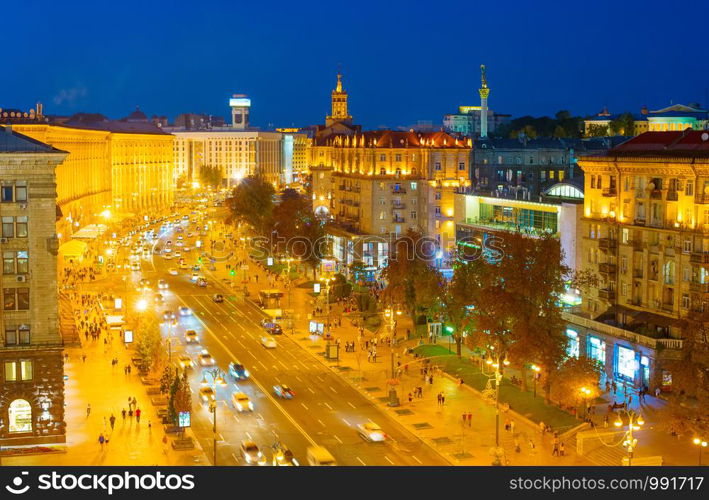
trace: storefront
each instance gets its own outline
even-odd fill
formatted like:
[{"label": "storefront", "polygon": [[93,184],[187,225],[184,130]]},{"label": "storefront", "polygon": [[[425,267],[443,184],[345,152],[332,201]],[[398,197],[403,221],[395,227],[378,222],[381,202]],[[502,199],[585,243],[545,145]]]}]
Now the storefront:
[{"label": "storefront", "polygon": [[598,361],[602,365],[600,366],[605,366],[606,362],[606,342],[600,338],[592,335],[588,335],[587,340],[587,356],[591,359]]},{"label": "storefront", "polygon": [[567,356],[575,358],[579,358],[580,354],[580,348],[578,332],[571,329],[566,329],[566,335],[568,339],[567,350]]},{"label": "storefront", "polygon": [[9,434],[27,433],[31,433],[33,429],[32,426],[32,408],[28,401],[21,399],[15,399],[8,407]]},{"label": "storefront", "polygon": [[620,379],[630,382],[634,382],[638,368],[638,364],[636,360],[636,354],[634,350],[617,344],[617,351],[615,357],[616,364],[615,369],[615,376]]}]

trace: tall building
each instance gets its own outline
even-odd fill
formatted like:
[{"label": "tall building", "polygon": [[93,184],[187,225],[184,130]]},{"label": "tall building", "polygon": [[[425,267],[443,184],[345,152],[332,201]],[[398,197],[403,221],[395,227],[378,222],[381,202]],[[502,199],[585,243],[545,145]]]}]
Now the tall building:
[{"label": "tall building", "polygon": [[[623,131],[627,135],[631,134],[636,136],[649,131],[682,131],[687,129],[696,130],[709,130],[709,111],[700,108],[699,103],[691,103],[688,105],[674,104],[664,108],[652,111],[644,106],[639,114],[632,113],[633,123],[633,131]],[[620,117],[620,114],[612,114],[605,108],[595,116],[584,120],[584,131],[586,136],[599,135],[611,135],[610,125],[612,121]]]},{"label": "tall building", "polygon": [[251,100],[246,95],[240,94],[234,94],[232,98],[230,98],[229,104],[232,111],[232,128],[239,130],[249,130],[249,117],[251,104]]},{"label": "tall building", "polygon": [[331,92],[331,115],[327,116],[326,121],[326,126],[329,127],[336,123],[340,123],[351,124],[352,118],[348,111],[348,93],[343,89],[342,82],[342,74],[338,72],[336,88]]},{"label": "tall building", "polygon": [[56,269],[59,243],[55,234],[56,204],[56,179],[55,170],[66,157],[66,153],[16,132],[10,126],[0,127],[0,215],[2,219],[2,236],[0,244],[3,259],[2,288],[2,339],[0,349],[0,446],[65,442],[64,408],[63,345],[59,329]]},{"label": "tall building", "polygon": [[385,265],[391,241],[409,229],[414,229],[435,240],[441,253],[451,250],[455,246],[454,206],[453,195],[458,188],[469,185],[468,166],[471,147],[471,140],[454,137],[444,132],[424,133],[384,130],[362,132],[360,127],[353,125],[345,102],[334,100],[342,98],[341,78],[338,74],[338,85],[333,94],[333,112],[327,118],[325,127],[319,127],[310,149],[309,165],[312,174],[313,204],[315,212],[329,222],[327,229],[333,243],[333,252],[343,269],[357,259],[373,272]]},{"label": "tall building", "polygon": [[653,388],[671,389],[672,375],[665,362],[676,358],[682,345],[683,319],[692,311],[709,311],[709,195],[709,132],[696,131],[648,132],[623,143],[602,155],[582,157],[579,162],[585,173],[584,215],[581,221],[579,239],[582,243],[581,261],[584,268],[598,275],[601,283],[585,291],[581,312],[568,320],[579,326],[589,340],[581,343],[605,366],[608,375]]}]

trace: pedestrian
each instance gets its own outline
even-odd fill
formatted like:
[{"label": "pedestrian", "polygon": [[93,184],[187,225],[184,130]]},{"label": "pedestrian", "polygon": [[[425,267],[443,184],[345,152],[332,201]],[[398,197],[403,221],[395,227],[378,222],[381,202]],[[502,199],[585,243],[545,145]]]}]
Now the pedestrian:
[{"label": "pedestrian", "polygon": [[114,429],[114,425],[115,425],[116,418],[113,413],[112,415],[111,413],[110,419],[109,417],[110,425],[112,430]]},{"label": "pedestrian", "polygon": [[559,443],[557,439],[555,438],[553,442],[553,445],[552,456],[559,456]]},{"label": "pedestrian", "polygon": [[133,411],[132,406],[129,406],[129,409],[128,414],[131,419],[132,419],[134,411],[133,413]]},{"label": "pedestrian", "polygon": [[429,375],[429,384],[432,385],[433,385],[433,375],[431,375],[433,374]]},{"label": "pedestrian", "polygon": [[659,398],[661,391],[659,387],[657,387],[654,392],[656,398]]},{"label": "pedestrian", "polygon": [[565,455],[565,451],[564,442],[561,442],[559,445],[559,456],[563,456]]},{"label": "pedestrian", "polygon": [[519,440],[519,439],[515,437],[513,443],[514,441],[514,448],[516,453],[520,453],[521,451]]},{"label": "pedestrian", "polygon": [[103,434],[104,433],[100,433],[98,440],[100,444],[101,450],[103,450],[104,444],[106,440]]},{"label": "pedestrian", "polygon": [[510,431],[514,436],[515,428],[515,422],[516,421],[512,420],[510,422]]},{"label": "pedestrian", "polygon": [[151,419],[148,420],[148,425],[149,431],[151,431],[152,425]]},{"label": "pedestrian", "polygon": [[613,381],[612,384],[612,389],[614,396],[617,392],[617,385],[615,381]]},{"label": "pedestrian", "polygon": [[82,354],[82,362],[86,363],[85,362],[87,357],[86,354]]},{"label": "pedestrian", "polygon": [[409,391],[408,395],[408,399],[409,403],[411,403],[413,398],[411,391],[410,393]]},{"label": "pedestrian", "polygon": [[458,382],[459,387],[463,387],[462,386],[464,383],[464,381],[462,377],[459,378],[459,384]]},{"label": "pedestrian", "polygon": [[510,431],[510,420],[508,419],[506,419],[504,425],[505,432],[506,431]]},{"label": "pedestrian", "polygon": [[609,422],[609,418],[607,414],[604,418],[604,428],[608,428]]},{"label": "pedestrian", "polygon": [[445,395],[441,394],[441,405],[444,406],[445,404]]},{"label": "pedestrian", "polygon": [[472,427],[472,412],[468,412],[467,414],[467,418],[468,426],[471,427]]},{"label": "pedestrian", "polygon": [[127,413],[125,409],[125,408],[123,408],[121,414],[122,414],[122,418],[125,422],[126,414]]},{"label": "pedestrian", "polygon": [[440,407],[441,402],[441,398],[442,394],[439,392],[437,395],[437,403]]},{"label": "pedestrian", "polygon": [[87,404],[86,415],[87,419],[89,416],[91,411],[91,407],[90,404],[91,403]]},{"label": "pedestrian", "polygon": [[138,424],[140,421],[141,410],[138,408],[136,408],[135,414],[136,416],[136,420]]}]

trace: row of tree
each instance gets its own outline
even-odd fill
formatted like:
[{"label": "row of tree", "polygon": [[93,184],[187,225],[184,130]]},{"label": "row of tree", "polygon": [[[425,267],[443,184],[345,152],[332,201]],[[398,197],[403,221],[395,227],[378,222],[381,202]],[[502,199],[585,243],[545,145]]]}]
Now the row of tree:
[{"label": "row of tree", "polygon": [[307,194],[302,194],[292,189],[287,189],[277,195],[273,186],[261,177],[251,176],[244,179],[236,186],[227,202],[232,220],[249,225],[267,246],[266,250],[272,255],[282,255],[287,254],[310,266],[314,275],[326,251],[325,233],[322,222],[313,213],[311,197]]},{"label": "row of tree", "polygon": [[593,124],[589,126],[588,130],[584,132],[584,117],[578,116],[572,116],[568,110],[561,110],[555,114],[554,118],[545,116],[539,117],[525,116],[513,119],[510,123],[498,127],[494,135],[511,138],[517,138],[523,135],[532,139],[539,137],[570,138],[579,138],[585,134],[592,137],[609,136],[634,136],[634,121],[632,113],[624,113],[610,121],[608,125]]}]

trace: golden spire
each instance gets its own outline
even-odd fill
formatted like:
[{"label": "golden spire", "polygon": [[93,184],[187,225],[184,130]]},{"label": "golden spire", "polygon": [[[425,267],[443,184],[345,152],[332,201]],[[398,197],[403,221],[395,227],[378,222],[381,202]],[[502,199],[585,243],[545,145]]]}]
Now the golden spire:
[{"label": "golden spire", "polygon": [[336,92],[341,93],[342,91],[342,74],[339,72],[338,71],[337,78]]}]

